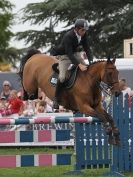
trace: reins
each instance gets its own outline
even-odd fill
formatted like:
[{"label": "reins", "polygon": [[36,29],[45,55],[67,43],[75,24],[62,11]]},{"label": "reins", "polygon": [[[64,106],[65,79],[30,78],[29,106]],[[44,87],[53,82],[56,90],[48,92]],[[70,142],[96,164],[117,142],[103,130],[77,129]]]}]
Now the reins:
[{"label": "reins", "polygon": [[113,86],[110,86],[102,81],[100,83],[100,89],[106,94],[110,96],[112,95],[110,92],[110,91],[112,87]]}]

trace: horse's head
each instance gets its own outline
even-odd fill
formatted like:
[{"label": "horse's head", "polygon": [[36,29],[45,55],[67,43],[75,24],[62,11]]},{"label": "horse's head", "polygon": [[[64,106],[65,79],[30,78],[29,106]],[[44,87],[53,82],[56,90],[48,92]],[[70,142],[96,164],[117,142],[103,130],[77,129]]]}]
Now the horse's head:
[{"label": "horse's head", "polygon": [[102,78],[101,78],[103,82],[107,84],[110,88],[111,93],[114,94],[115,94],[116,97],[120,95],[121,91],[120,92],[119,82],[118,75],[119,73],[115,65],[116,58],[115,60],[115,58],[112,60],[108,59],[106,63],[105,62],[105,66]]}]

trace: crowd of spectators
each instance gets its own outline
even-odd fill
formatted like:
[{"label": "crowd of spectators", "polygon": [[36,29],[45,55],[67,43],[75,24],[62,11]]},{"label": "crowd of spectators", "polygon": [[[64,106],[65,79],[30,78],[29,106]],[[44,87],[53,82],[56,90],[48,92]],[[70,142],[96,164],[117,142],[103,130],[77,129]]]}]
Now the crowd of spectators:
[{"label": "crowd of spectators", "polygon": [[[16,90],[12,89],[12,86],[10,82],[6,80],[3,83],[2,92],[1,90],[0,97],[0,117],[11,116],[12,114],[16,114],[20,116],[31,116],[36,115],[40,113],[50,113],[57,112],[57,110],[54,110],[53,107],[53,103],[45,94],[39,87],[38,92],[38,99],[34,100],[23,101],[23,91],[21,90]],[[60,105],[58,112],[66,112],[69,111],[65,109],[61,106]]]}]

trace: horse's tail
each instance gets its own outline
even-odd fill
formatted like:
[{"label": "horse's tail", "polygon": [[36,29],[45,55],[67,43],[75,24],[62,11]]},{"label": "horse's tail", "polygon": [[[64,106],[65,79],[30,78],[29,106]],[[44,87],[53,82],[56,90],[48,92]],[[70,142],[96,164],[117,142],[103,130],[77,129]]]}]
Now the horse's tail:
[{"label": "horse's tail", "polygon": [[24,77],[22,77],[23,75],[23,70],[26,63],[29,58],[36,54],[42,53],[38,50],[36,49],[31,49],[29,50],[28,50],[27,54],[21,59],[19,71],[18,73],[21,79]]}]

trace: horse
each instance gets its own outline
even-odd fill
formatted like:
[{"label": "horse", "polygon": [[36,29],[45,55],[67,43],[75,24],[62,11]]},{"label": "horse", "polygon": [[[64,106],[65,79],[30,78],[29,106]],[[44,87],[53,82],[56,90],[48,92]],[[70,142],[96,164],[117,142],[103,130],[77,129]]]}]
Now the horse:
[{"label": "horse", "polygon": [[[110,88],[110,92],[114,95],[118,96],[120,93],[118,75],[119,73],[115,65],[116,58],[113,59],[101,60],[91,63],[88,67],[86,71],[82,71],[78,68],[77,76],[74,84],[71,88],[67,89],[64,88],[60,96],[59,100],[61,105],[70,110],[74,111],[78,111],[93,117],[99,118],[103,125],[105,129],[108,136],[108,143],[115,145],[120,145],[120,141],[119,132],[111,115],[107,113],[102,104],[102,93],[100,85],[101,82],[105,83]],[[50,78],[53,72],[52,65],[53,65],[59,62],[54,56],[50,56],[42,53],[34,52],[33,55],[26,55],[29,57],[25,57],[20,68],[21,78],[22,83],[24,90],[29,96],[37,93],[38,87],[45,93],[47,97],[53,100],[55,92],[55,88],[50,82]]]}]

